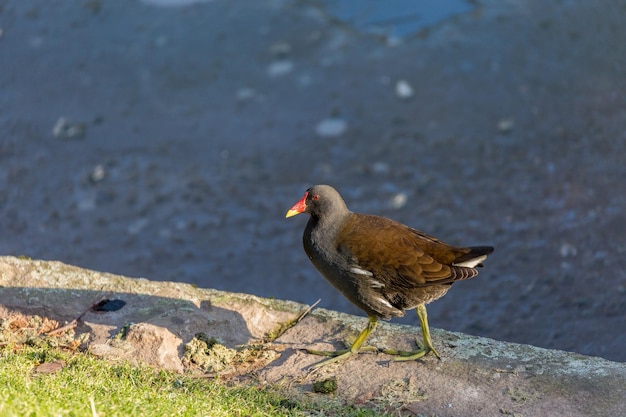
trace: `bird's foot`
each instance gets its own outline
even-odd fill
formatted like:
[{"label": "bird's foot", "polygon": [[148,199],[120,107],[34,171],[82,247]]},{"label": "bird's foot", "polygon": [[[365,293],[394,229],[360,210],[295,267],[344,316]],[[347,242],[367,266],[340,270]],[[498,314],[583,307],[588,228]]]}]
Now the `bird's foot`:
[{"label": "bird's foot", "polygon": [[362,346],[358,351],[354,351],[350,349],[342,349],[334,351],[324,351],[320,350],[306,349],[308,353],[321,356],[327,356],[331,357],[331,358],[318,363],[312,366],[312,369],[317,369],[326,365],[342,361],[355,354],[362,352],[378,352],[377,348],[373,346]]},{"label": "bird's foot", "polygon": [[340,362],[346,359],[351,356],[355,353],[348,349],[335,351],[319,351],[308,349],[307,348],[307,352],[318,355],[327,356],[331,356],[331,358],[320,362],[312,366],[311,365],[311,369],[317,369],[330,364]]},{"label": "bird's foot", "polygon": [[419,359],[425,356],[429,351],[425,349],[419,349],[421,350],[411,351],[398,351],[394,358],[393,357],[393,361],[410,361]]},{"label": "bird's foot", "polygon": [[333,351],[326,351],[310,349],[305,349],[307,353],[316,355],[321,356],[326,356],[333,357],[340,356],[346,353],[350,352],[350,349],[344,349]]},{"label": "bird's foot", "polygon": [[331,363],[339,362],[353,355],[363,351],[371,351],[378,352],[378,349],[372,346],[363,346],[370,333],[375,329],[377,322],[377,318],[374,316],[370,316],[367,327],[363,329],[356,339],[352,343],[344,342],[348,349],[328,352],[329,351],[319,351],[308,349],[306,350],[310,353],[325,356],[332,356],[332,357],[313,366],[312,368],[316,369]]},{"label": "bird's foot", "polygon": [[[393,358],[394,361],[408,361],[420,359],[430,353],[434,354],[438,359],[442,359],[439,354],[432,344],[430,344],[414,351],[404,351],[392,349],[383,349],[382,352],[396,357]],[[421,345],[416,341],[418,347]]]},{"label": "bird's foot", "polygon": [[321,356],[329,356],[333,357],[340,356],[344,354],[349,352],[353,353],[368,352],[379,352],[379,349],[374,346],[363,346],[357,351],[353,351],[350,349],[342,349],[334,351],[326,351],[310,349],[305,349],[307,353],[316,355]]}]

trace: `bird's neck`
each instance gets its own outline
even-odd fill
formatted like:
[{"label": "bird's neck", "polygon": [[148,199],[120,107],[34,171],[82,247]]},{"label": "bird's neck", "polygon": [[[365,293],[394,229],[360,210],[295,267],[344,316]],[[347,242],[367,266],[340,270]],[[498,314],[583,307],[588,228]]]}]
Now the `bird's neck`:
[{"label": "bird's neck", "polygon": [[344,212],[335,212],[331,215],[319,216],[313,215],[311,216],[307,225],[307,229],[313,241],[317,242],[324,241],[334,241],[335,237],[343,226],[348,217],[351,213],[347,210]]}]

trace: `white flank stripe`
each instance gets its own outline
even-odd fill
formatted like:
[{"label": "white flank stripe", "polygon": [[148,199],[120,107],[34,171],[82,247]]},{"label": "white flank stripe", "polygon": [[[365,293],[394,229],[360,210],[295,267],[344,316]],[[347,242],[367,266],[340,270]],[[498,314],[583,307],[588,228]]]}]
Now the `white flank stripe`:
[{"label": "white flank stripe", "polygon": [[373,276],[373,273],[369,271],[362,269],[358,267],[351,267],[349,271],[356,274],[364,275],[369,276]]},{"label": "white flank stripe", "polygon": [[386,285],[377,280],[373,279],[370,282],[372,288],[382,288]]},{"label": "white flank stripe", "polygon": [[394,309],[395,309],[386,299],[381,297],[377,297],[376,300],[388,307]]}]

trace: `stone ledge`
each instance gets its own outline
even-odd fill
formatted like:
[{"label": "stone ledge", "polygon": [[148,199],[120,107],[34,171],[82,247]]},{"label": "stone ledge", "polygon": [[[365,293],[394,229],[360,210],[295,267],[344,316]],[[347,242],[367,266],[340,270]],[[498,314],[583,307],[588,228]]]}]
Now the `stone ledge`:
[{"label": "stone ledge", "polygon": [[[433,329],[433,340],[442,356],[440,361],[431,357],[415,362],[391,362],[389,356],[381,354],[363,354],[340,365],[333,365],[313,372],[308,368],[321,358],[301,352],[303,347],[334,349],[344,337],[355,334],[365,325],[366,318],[316,308],[311,314],[272,343],[264,343],[264,348],[274,354],[265,356],[254,368],[256,378],[264,382],[290,385],[295,393],[310,392],[313,382],[332,377],[337,379],[337,396],[355,404],[381,404],[414,414],[445,416],[471,415],[568,416],[611,416],[626,415],[626,364],[560,351],[544,349]],[[88,335],[87,348],[100,356],[141,361],[177,371],[183,371],[183,347],[198,333],[204,333],[231,349],[251,343],[259,343],[267,333],[299,315],[306,306],[295,302],[266,299],[251,295],[196,288],[186,284],[135,279],[88,270],[52,261],[25,260],[12,257],[0,257],[0,317],[5,318],[12,314],[37,315],[63,323],[72,321],[86,311],[77,325],[76,332]],[[382,323],[368,342],[373,345],[409,349],[419,329],[409,326]],[[104,297],[126,301],[126,305],[117,312],[91,312],[88,307]],[[135,323],[124,345],[110,343],[128,323]]]}]

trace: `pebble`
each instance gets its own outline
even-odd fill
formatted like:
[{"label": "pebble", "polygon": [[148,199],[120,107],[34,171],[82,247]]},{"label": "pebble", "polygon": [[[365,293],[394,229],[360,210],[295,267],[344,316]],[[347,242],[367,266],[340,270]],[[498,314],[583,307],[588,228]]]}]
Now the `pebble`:
[{"label": "pebble", "polygon": [[29,45],[33,48],[39,48],[43,45],[44,41],[44,38],[40,36],[32,36],[29,41]]},{"label": "pebble", "polygon": [[270,53],[275,56],[279,58],[284,58],[290,54],[292,49],[290,44],[286,42],[276,42],[270,46]]},{"label": "pebble", "polygon": [[149,222],[150,221],[146,218],[140,218],[130,223],[127,227],[127,233],[131,235],[135,235],[142,231],[144,228],[148,226]]},{"label": "pebble", "polygon": [[400,80],[396,83],[395,87],[395,91],[398,98],[405,100],[410,98],[414,95],[414,91],[411,85],[405,80]]},{"label": "pebble", "polygon": [[53,127],[52,132],[55,137],[68,139],[75,138],[80,138],[84,136],[86,132],[86,126],[82,123],[72,123],[68,121],[65,117],[60,117],[57,121]]},{"label": "pebble", "polygon": [[239,89],[236,93],[236,99],[240,101],[246,101],[255,98],[256,94],[255,90],[248,88],[243,87]]},{"label": "pebble", "polygon": [[321,121],[317,124],[316,128],[316,132],[319,136],[324,137],[339,137],[346,131],[347,127],[347,123],[345,120],[337,118],[329,118]]},{"label": "pebble", "polygon": [[498,122],[497,127],[499,131],[503,133],[507,133],[513,130],[515,123],[513,119],[509,118],[505,119],[503,119]]},{"label": "pebble", "polygon": [[91,211],[95,209],[97,205],[95,196],[92,194],[87,194],[78,199],[77,205],[78,211],[85,212]]},{"label": "pebble", "polygon": [[403,192],[402,192],[395,194],[391,199],[389,203],[391,208],[395,209],[399,209],[403,207],[407,204],[408,198],[407,194]]},{"label": "pebble", "polygon": [[385,40],[385,44],[389,47],[396,47],[403,44],[403,40],[401,37],[390,35],[391,36],[387,36]]},{"label": "pebble", "polygon": [[269,76],[274,77],[278,77],[283,76],[292,72],[294,65],[292,61],[286,60],[282,60],[271,63],[267,70]]},{"label": "pebble", "polygon": [[89,176],[89,180],[93,183],[97,183],[101,181],[105,178],[106,174],[105,167],[101,164],[97,164],[93,169]]},{"label": "pebble", "polygon": [[576,256],[577,254],[577,248],[573,245],[569,243],[563,243],[560,248],[560,255],[563,257],[569,257]]},{"label": "pebble", "polygon": [[373,172],[377,174],[385,174],[389,172],[389,166],[387,163],[383,162],[374,162],[371,166],[372,173]]}]

